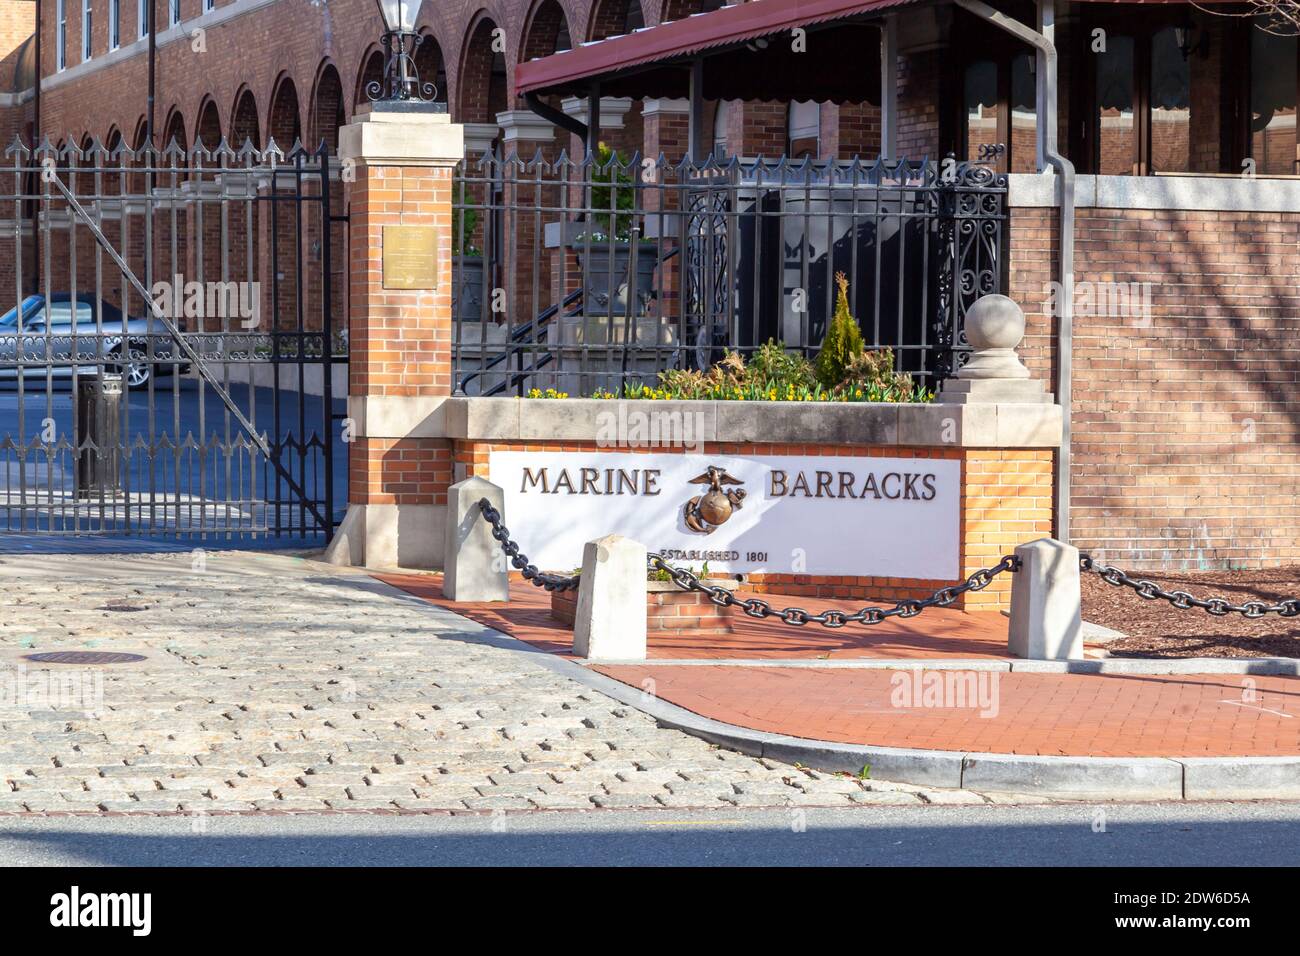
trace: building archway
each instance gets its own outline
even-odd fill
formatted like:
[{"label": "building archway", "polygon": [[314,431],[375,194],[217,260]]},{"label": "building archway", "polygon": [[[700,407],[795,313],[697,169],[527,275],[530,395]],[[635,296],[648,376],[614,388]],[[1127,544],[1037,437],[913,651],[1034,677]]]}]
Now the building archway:
[{"label": "building archway", "polygon": [[586,32],[586,40],[597,41],[613,36],[624,35],[645,26],[645,20],[640,0],[597,0],[592,9]]},{"label": "building archway", "polygon": [[433,88],[433,100],[445,102],[447,94],[447,82],[445,68],[445,62],[440,45],[431,30],[421,30],[422,40],[416,49],[414,57],[416,71],[421,87],[420,95],[423,96],[423,89],[430,84]]},{"label": "building archway", "polygon": [[456,121],[462,123],[495,124],[497,114],[508,109],[506,61],[497,25],[491,18],[484,15],[479,18],[471,29],[463,50],[457,86],[457,102],[453,112]]},{"label": "building archway", "polygon": [[353,99],[354,111],[369,100],[368,90],[374,85],[382,82],[384,73],[384,56],[382,51],[373,47],[370,52],[362,59],[362,64],[359,71]]},{"label": "building archway", "polygon": [[338,71],[332,63],[326,62],[319,71],[312,97],[312,103],[309,120],[309,142],[303,144],[313,151],[323,145],[332,153],[337,152],[339,129],[346,122],[341,81]]},{"label": "building archway", "polygon": [[301,140],[302,132],[299,102],[295,85],[290,77],[282,76],[276,86],[268,116],[267,126],[268,132],[268,146],[272,140],[279,149],[287,155],[297,141]]},{"label": "building archway", "polygon": [[195,132],[195,143],[210,151],[216,150],[222,141],[221,121],[218,108],[214,100],[210,97],[206,97],[200,108],[198,121]]},{"label": "building archway", "polygon": [[163,149],[170,148],[174,141],[179,149],[188,149],[189,138],[185,135],[185,116],[180,110],[173,107],[171,112],[167,114],[167,122],[163,124]]},{"label": "building archway", "polygon": [[250,89],[245,88],[237,97],[234,109],[232,114],[230,144],[237,151],[249,143],[255,149],[260,149],[260,127],[255,97]]}]

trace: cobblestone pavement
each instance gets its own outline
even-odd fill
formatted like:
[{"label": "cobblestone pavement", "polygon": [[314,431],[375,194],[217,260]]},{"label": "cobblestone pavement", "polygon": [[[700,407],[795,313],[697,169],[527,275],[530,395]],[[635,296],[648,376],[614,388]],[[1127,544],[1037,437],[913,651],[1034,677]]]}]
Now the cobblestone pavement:
[{"label": "cobblestone pavement", "polygon": [[[664,807],[913,805],[990,802],[983,795],[865,782],[744,756],[655,724],[650,717],[541,667],[533,654],[486,628],[392,590],[361,574],[286,555],[198,552],[188,554],[0,556],[0,812],[392,809],[473,811]],[[67,665],[52,669],[23,660],[22,654],[56,650],[137,651],[148,655],[143,662],[91,668]]]}]

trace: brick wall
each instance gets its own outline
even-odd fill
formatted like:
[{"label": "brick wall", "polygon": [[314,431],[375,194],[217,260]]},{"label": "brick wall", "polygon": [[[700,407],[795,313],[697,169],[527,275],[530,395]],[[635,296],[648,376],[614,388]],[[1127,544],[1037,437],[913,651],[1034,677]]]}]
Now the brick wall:
[{"label": "brick wall", "polygon": [[[700,455],[799,455],[835,457],[844,456],[957,459],[962,461],[961,544],[960,565],[963,579],[975,570],[994,564],[1019,544],[1050,533],[1053,458],[1051,450],[976,450],[816,445],[705,443]],[[928,597],[937,589],[957,582],[942,579],[922,580],[883,577],[774,574],[747,575],[747,587],[756,591],[802,596],[881,600]],[[495,443],[472,441],[454,442],[455,480],[472,475],[488,477],[491,451],[609,451],[592,442]],[[1001,574],[986,590],[965,594],[956,605],[974,610],[997,610],[1009,608],[1011,579]],[[655,453],[674,453],[674,449],[662,448]]]},{"label": "brick wall", "polygon": [[[1108,560],[1140,569],[1265,566],[1300,560],[1300,488],[1294,476],[1300,471],[1300,391],[1294,370],[1300,359],[1300,290],[1294,281],[1300,261],[1300,213],[1079,209],[1076,239],[1077,282],[1150,283],[1150,316],[1133,307],[1116,316],[1105,303],[1074,319],[1072,538],[1082,549],[1103,550]],[[1011,228],[1011,287],[1029,318],[1023,356],[1036,376],[1054,381],[1054,328],[1045,308],[1044,285],[1054,277],[1056,212],[1049,209],[1014,209]]]}]

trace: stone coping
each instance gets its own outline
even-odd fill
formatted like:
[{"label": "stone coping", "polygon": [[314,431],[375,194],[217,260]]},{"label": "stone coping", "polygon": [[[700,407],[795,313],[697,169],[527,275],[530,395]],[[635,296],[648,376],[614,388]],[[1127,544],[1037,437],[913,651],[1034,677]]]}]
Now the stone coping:
[{"label": "stone coping", "polygon": [[[673,581],[648,580],[647,585],[647,593],[700,593],[698,592],[688,592],[681,589]],[[702,579],[703,583],[711,587],[717,587],[733,592],[738,589],[740,583],[733,578],[717,578],[709,577]]]},{"label": "stone coping", "polygon": [[1062,408],[1054,404],[924,404],[683,401],[453,397],[444,401],[442,427],[445,438],[484,441],[611,441],[611,447],[637,447],[638,435],[646,445],[658,448],[695,447],[702,442],[985,448],[1059,448],[1062,432]]},{"label": "stone coping", "polygon": [[[1075,206],[1080,209],[1093,208],[1199,211],[1252,212],[1294,212],[1300,208],[1300,180],[1289,178],[1178,175],[1150,176],[1080,175],[1076,177]],[[1011,174],[1008,178],[1010,207],[1053,207],[1057,206],[1055,177],[1050,173],[1035,174]]]}]

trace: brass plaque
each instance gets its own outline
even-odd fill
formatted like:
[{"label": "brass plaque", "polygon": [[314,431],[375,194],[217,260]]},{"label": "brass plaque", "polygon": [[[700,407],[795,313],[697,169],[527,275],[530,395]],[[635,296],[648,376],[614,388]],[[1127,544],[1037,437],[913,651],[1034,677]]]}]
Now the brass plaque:
[{"label": "brass plaque", "polygon": [[411,290],[437,289],[437,237],[436,228],[432,226],[384,226],[382,233],[382,286],[386,289]]}]

